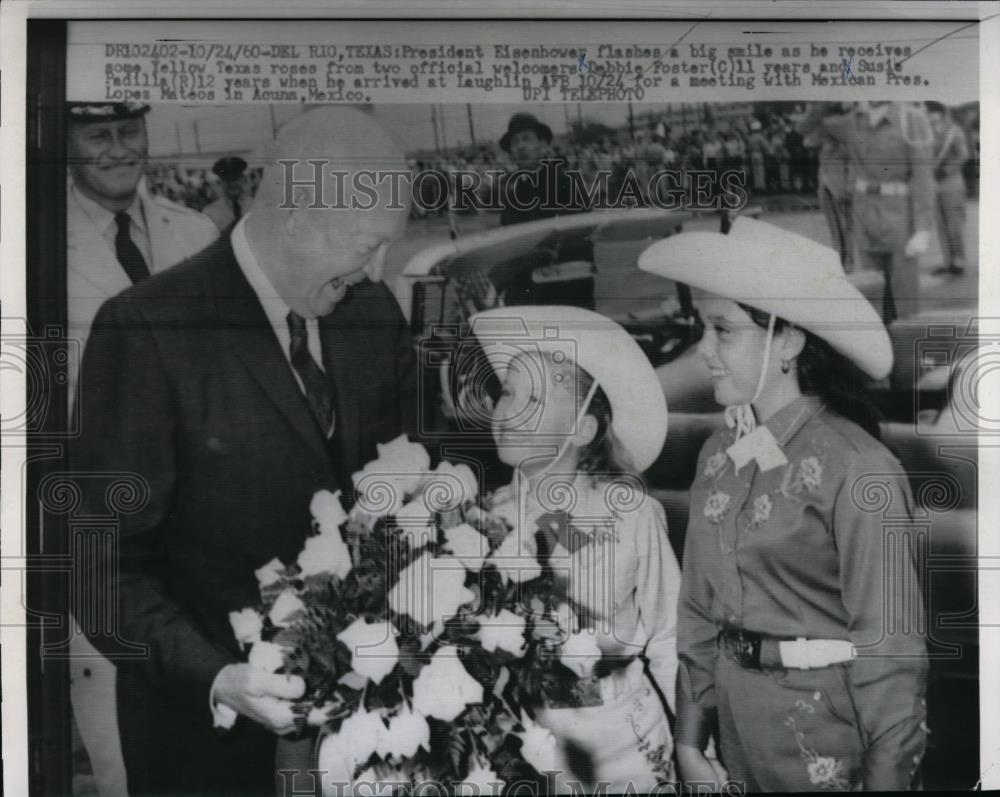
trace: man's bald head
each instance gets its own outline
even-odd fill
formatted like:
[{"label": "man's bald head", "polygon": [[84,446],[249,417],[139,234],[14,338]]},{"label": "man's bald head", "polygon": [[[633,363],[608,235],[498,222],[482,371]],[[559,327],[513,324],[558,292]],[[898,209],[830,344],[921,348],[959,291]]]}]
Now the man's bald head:
[{"label": "man's bald head", "polygon": [[291,309],[306,317],[327,314],[343,294],[345,285],[365,278],[364,268],[385,254],[388,244],[401,235],[408,215],[407,192],[399,190],[399,178],[392,175],[409,174],[403,154],[394,139],[368,114],[348,106],[329,106],[304,113],[284,126],[270,150],[262,179],[245,228],[251,246],[273,285]]},{"label": "man's bald head", "polygon": [[[399,145],[371,115],[349,106],[329,106],[304,113],[284,125],[269,152],[268,163],[258,193],[270,208],[289,204],[288,185],[290,170],[282,161],[296,161],[293,177],[296,182],[312,180],[314,175],[310,161],[323,161],[326,181],[324,188],[325,205],[338,201],[334,191],[336,180],[331,174],[346,172],[352,174],[362,170],[382,172],[406,170],[406,161]],[[312,205],[311,188],[305,188],[298,191]],[[345,183],[348,189],[352,183],[349,178]],[[331,189],[328,197],[326,188]]]}]

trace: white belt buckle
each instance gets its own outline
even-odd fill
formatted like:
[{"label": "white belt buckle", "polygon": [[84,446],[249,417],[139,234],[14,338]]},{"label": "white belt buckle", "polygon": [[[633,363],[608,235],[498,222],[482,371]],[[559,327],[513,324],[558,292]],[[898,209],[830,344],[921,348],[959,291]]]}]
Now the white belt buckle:
[{"label": "white belt buckle", "polygon": [[779,641],[779,653],[784,667],[796,669],[808,669],[821,668],[853,659],[856,655],[856,650],[850,642],[842,640],[811,640],[800,637],[793,641]]}]

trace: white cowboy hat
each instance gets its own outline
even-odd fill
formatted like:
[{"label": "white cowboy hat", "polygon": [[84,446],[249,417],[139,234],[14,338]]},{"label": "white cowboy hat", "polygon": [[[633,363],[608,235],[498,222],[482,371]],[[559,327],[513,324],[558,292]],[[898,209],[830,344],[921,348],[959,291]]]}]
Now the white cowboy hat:
[{"label": "white cowboy hat", "polygon": [[555,357],[565,356],[587,372],[603,390],[610,402],[612,414],[612,431],[629,456],[632,465],[640,472],[646,470],[660,454],[667,433],[668,413],[665,395],[654,370],[645,354],[631,336],[620,326],[606,317],[584,309],[567,306],[517,306],[488,310],[471,317],[472,329],[497,377],[503,382],[509,362],[524,351],[543,351]]},{"label": "white cowboy hat", "polygon": [[766,223],[741,217],[735,221],[728,235],[712,232],[688,232],[669,237],[647,248],[639,257],[638,266],[646,271],[768,312],[820,337],[874,379],[879,380],[889,375],[893,364],[893,351],[888,333],[876,309],[846,277],[835,251],[810,239]]}]

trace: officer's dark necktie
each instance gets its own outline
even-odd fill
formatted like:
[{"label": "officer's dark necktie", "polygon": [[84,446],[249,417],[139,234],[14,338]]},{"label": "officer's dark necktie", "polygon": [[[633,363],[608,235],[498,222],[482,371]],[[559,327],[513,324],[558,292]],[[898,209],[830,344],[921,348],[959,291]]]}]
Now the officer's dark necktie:
[{"label": "officer's dark necktie", "polygon": [[242,217],[241,206],[240,202],[237,198],[232,201],[232,206],[235,219],[238,221]]},{"label": "officer's dark necktie", "polygon": [[334,409],[334,395],[332,382],[316,362],[309,351],[306,320],[293,311],[289,311],[287,319],[291,339],[289,348],[291,364],[303,383],[307,403],[317,422],[327,438],[333,434],[335,424]]},{"label": "officer's dark necktie", "polygon": [[133,283],[137,284],[150,275],[149,269],[141,252],[131,237],[130,232],[131,217],[126,213],[121,211],[114,216],[118,229],[115,241],[117,258]]}]

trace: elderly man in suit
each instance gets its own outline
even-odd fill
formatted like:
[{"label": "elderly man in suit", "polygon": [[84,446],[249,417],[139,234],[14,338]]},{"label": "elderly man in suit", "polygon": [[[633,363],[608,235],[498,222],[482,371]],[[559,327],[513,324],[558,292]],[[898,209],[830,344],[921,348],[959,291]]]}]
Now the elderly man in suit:
[{"label": "elderly man in suit", "polygon": [[[350,487],[350,474],[376,455],[375,445],[414,429],[417,415],[416,355],[407,325],[390,291],[367,276],[380,271],[389,243],[402,234],[408,213],[384,181],[356,192],[353,176],[365,169],[406,170],[406,164],[394,141],[368,114],[347,107],[326,107],[298,116],[282,130],[250,211],[231,231],[188,262],[138,285],[106,303],[96,319],[84,358],[80,437],[72,447],[72,466],[81,479],[82,512],[106,515],[107,492],[99,474],[132,474],[146,490],[144,505],[119,517],[112,550],[90,576],[99,586],[117,613],[117,626],[92,638],[105,653],[122,655],[143,644],[146,654],[120,660],[118,681],[119,721],[130,795],[274,794],[276,737],[293,729],[291,703],[303,691],[302,681],[253,671],[242,660],[227,614],[259,600],[255,571],[275,557],[292,562],[310,529],[309,503],[315,491]],[[334,205],[336,172],[346,173],[346,202]],[[278,161],[302,158],[294,170]]]},{"label": "elderly man in suit", "polygon": [[[79,359],[93,320],[102,302],[140,281],[200,251],[217,237],[216,229],[205,216],[147,192],[143,178],[149,157],[145,116],[150,106],[139,103],[108,103],[72,102],[67,105],[67,149],[70,179],[67,188],[67,339],[79,341],[79,347],[69,347],[68,394],[73,403],[79,371]],[[118,797],[125,794],[125,776],[117,735],[115,712],[115,666],[102,658],[79,631],[72,640],[71,698],[77,725],[89,755],[96,782],[103,797]]]}]

